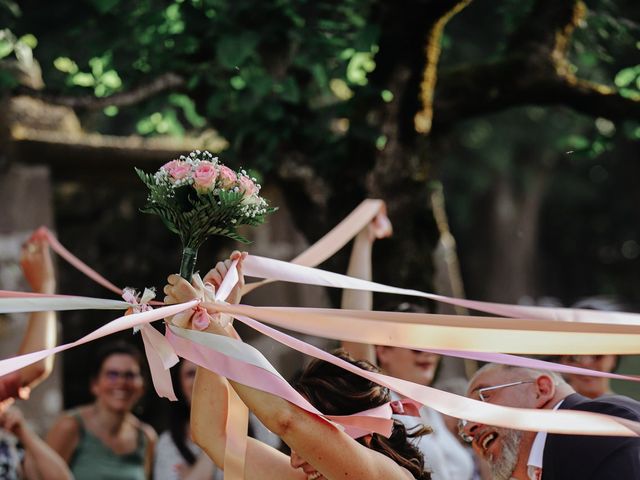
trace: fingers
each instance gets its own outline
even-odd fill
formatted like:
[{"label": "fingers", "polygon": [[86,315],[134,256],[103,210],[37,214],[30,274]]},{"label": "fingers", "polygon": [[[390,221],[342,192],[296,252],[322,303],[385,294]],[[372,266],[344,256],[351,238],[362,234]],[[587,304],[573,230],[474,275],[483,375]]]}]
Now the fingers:
[{"label": "fingers", "polygon": [[379,213],[372,222],[371,226],[372,234],[378,239],[386,238],[392,235],[393,231],[392,225],[388,217],[383,213]]},{"label": "fingers", "polygon": [[166,296],[165,299],[165,303],[169,304],[176,303],[182,303],[199,297],[198,291],[183,278],[176,274],[172,274],[167,279],[168,284],[162,289]]},{"label": "fingers", "polygon": [[239,283],[244,286],[243,267],[243,261],[248,257],[248,252],[245,251],[241,252],[236,250],[232,252],[230,256],[230,260],[238,260],[237,267],[236,266],[240,279]]},{"label": "fingers", "polygon": [[215,267],[208,272],[205,276],[203,280],[206,283],[212,283],[215,287],[219,287],[224,277],[228,271],[228,266],[223,262],[218,262]]}]

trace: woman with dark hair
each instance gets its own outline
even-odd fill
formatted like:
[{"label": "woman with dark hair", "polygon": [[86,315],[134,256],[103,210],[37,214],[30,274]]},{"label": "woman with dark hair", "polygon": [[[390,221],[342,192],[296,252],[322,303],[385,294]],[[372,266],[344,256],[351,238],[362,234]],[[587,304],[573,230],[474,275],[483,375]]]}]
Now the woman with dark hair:
[{"label": "woman with dark hair", "polygon": [[171,375],[177,400],[169,405],[169,429],[160,435],[155,451],[153,475],[154,480],[200,480],[223,479],[222,473],[192,440],[189,425],[191,407],[192,393],[196,370],[196,365],[186,359],[182,359],[179,365],[171,369]]},{"label": "woman with dark hair", "polygon": [[124,480],[143,480],[151,477],[151,470],[156,434],[152,427],[143,423],[130,412],[144,392],[144,383],[141,369],[142,359],[140,352],[130,344],[123,342],[116,342],[105,345],[98,350],[91,374],[90,389],[96,400],[91,404],[79,407],[59,417],[47,436],[47,443],[68,463],[76,480],[103,480],[116,478]]},{"label": "woman with dark hair", "polygon": [[[225,425],[228,385],[232,387],[251,411],[273,432],[277,434],[291,449],[290,457],[254,439],[248,438],[244,478],[265,480],[370,479],[430,480],[430,474],[424,470],[424,460],[421,454],[410,442],[410,438],[424,434],[424,428],[409,434],[402,423],[395,421],[390,439],[373,432],[355,440],[341,430],[314,415],[279,397],[224,378],[203,368],[198,368],[194,388],[191,419],[192,434],[196,442],[202,447],[218,466],[223,467],[226,438]],[[298,387],[311,403],[326,414],[346,415],[383,405],[391,399],[388,389],[322,361],[313,361],[298,380]],[[177,303],[200,296],[198,290],[176,275],[171,275],[165,290],[165,303]],[[204,279],[218,287],[229,268],[230,261],[220,262]],[[231,303],[238,303],[243,282],[241,268],[242,255],[235,251],[232,257],[240,260],[238,267],[240,280],[227,299]],[[234,337],[231,326],[224,327],[215,317],[207,329],[209,333]],[[343,358],[366,370],[376,370],[367,362],[357,362],[340,352]]]}]

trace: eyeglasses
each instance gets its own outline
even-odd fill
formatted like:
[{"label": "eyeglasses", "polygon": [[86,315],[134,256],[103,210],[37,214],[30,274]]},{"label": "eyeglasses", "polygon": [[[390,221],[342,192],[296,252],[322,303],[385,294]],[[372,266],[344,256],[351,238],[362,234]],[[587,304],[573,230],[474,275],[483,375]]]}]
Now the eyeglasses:
[{"label": "eyeglasses", "polygon": [[605,355],[568,355],[563,358],[566,363],[577,364],[584,364],[597,362],[601,360]]},{"label": "eyeglasses", "polygon": [[458,422],[458,434],[459,436],[465,443],[470,444],[472,443],[474,437],[471,435],[467,435],[464,430],[468,422],[466,419],[459,419]]},{"label": "eyeglasses", "polygon": [[490,392],[500,389],[507,388],[524,384],[535,383],[535,380],[530,380],[526,381],[520,381],[503,384],[494,386],[486,387],[478,389],[479,399],[484,402],[488,402],[490,397]]},{"label": "eyeglasses", "polygon": [[122,379],[127,382],[135,382],[141,378],[141,374],[137,372],[131,370],[127,371],[108,370],[103,373],[104,377],[110,382],[115,383],[117,380]]}]

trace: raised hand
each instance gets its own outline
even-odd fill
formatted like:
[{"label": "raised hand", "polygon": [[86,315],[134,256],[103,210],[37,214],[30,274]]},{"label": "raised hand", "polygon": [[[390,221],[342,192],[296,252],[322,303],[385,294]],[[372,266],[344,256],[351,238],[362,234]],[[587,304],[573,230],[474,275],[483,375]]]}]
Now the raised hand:
[{"label": "raised hand", "polygon": [[389,219],[386,214],[386,211],[381,211],[373,220],[367,227],[369,236],[369,238],[371,241],[388,237],[392,235],[393,231],[392,225]]},{"label": "raised hand", "polygon": [[24,275],[34,292],[40,293],[53,294],[55,291],[56,285],[53,264],[50,253],[49,247],[45,239],[36,233],[25,242],[22,249],[20,262]]},{"label": "raised hand", "polygon": [[229,259],[217,263],[215,267],[208,272],[203,279],[204,282],[213,285],[215,289],[218,289],[228,272],[232,262],[237,259],[238,260],[237,269],[239,280],[229,294],[225,301],[232,304],[238,304],[242,295],[242,289],[244,285],[244,277],[242,271],[242,263],[247,256],[247,252],[234,251],[231,255]]},{"label": "raised hand", "polygon": [[[167,279],[168,284],[163,289],[165,295],[164,304],[172,304],[183,303],[194,299],[203,297],[203,293],[200,288],[188,283],[184,278],[177,274],[172,274]],[[166,319],[171,323],[182,328],[189,328],[191,325],[191,320],[195,312],[195,309],[190,309],[172,316]]]},{"label": "raised hand", "polygon": [[[163,290],[166,296],[164,300],[166,304],[182,303],[196,298],[205,299],[205,288],[211,288],[211,294],[219,288],[230,267],[233,260],[239,260],[237,265],[239,280],[225,300],[230,303],[238,303],[241,297],[241,290],[244,285],[244,278],[242,274],[242,262],[247,254],[235,251],[228,260],[218,262],[214,268],[207,273],[202,281],[197,278],[190,284],[179,275],[173,274],[168,277],[168,283]],[[180,313],[169,319],[173,324],[183,328],[194,328],[198,330],[205,330],[209,325],[212,316],[222,324],[226,322],[221,322],[216,313],[209,314],[201,305],[194,309]]]}]

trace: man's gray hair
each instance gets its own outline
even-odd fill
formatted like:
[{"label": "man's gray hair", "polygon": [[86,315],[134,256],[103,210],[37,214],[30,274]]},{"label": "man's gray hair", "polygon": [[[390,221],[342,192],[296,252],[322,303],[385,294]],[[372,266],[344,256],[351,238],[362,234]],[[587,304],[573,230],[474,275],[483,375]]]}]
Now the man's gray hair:
[{"label": "man's gray hair", "polygon": [[524,377],[534,379],[541,375],[546,375],[550,377],[554,380],[554,384],[557,385],[565,384],[566,382],[560,374],[546,369],[538,369],[516,366],[494,363],[488,363],[479,369],[473,376],[471,380],[475,379],[480,374],[487,371],[497,369],[522,373]]}]

